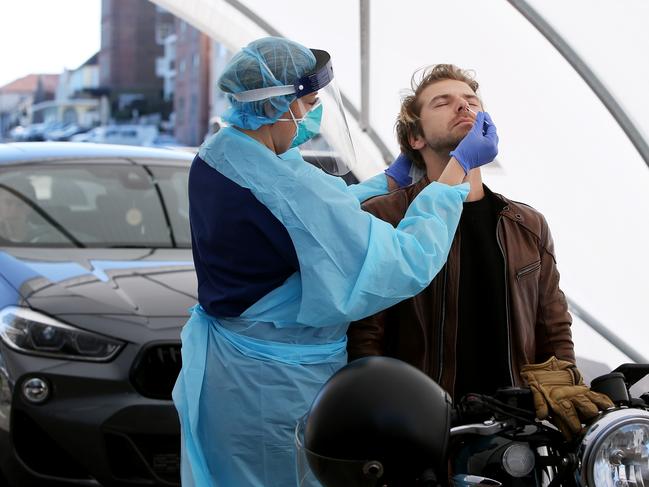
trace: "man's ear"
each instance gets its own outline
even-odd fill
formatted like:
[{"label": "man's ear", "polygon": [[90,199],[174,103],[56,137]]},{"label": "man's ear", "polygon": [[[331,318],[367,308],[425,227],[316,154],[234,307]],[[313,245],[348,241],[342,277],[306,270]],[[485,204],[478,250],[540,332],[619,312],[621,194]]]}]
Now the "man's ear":
[{"label": "man's ear", "polygon": [[420,150],[426,145],[426,141],[425,140],[422,136],[418,135],[414,135],[410,134],[408,138],[409,143],[412,149],[416,150]]}]

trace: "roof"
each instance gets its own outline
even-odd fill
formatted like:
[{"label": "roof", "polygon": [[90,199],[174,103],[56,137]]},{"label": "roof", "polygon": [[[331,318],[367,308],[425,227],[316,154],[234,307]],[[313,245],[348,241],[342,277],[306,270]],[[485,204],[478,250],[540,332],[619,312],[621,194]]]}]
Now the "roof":
[{"label": "roof", "polygon": [[96,65],[98,65],[99,53],[100,52],[98,52],[94,54],[78,67],[77,69],[79,69],[85,66]]},{"label": "roof", "polygon": [[16,143],[0,144],[0,165],[16,163],[82,159],[118,159],[141,160],[154,159],[180,163],[190,163],[195,154],[184,151],[177,151],[168,149],[108,144],[80,143],[68,142],[24,142]]},{"label": "roof", "polygon": [[58,83],[59,75],[57,74],[31,74],[15,80],[1,87],[0,88],[0,92],[18,92],[22,93],[29,92],[29,93],[37,91],[39,77],[42,77],[43,87],[46,92],[55,92]]}]

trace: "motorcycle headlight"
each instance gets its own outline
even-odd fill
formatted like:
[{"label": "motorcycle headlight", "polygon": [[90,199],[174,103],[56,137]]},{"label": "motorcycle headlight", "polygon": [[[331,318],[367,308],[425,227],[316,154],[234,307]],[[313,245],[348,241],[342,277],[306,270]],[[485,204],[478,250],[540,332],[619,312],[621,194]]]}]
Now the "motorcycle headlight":
[{"label": "motorcycle headlight", "polygon": [[638,409],[623,409],[610,412],[589,427],[580,447],[581,469],[580,474],[584,485],[591,487],[640,487],[649,486],[649,412]]},{"label": "motorcycle headlight", "polygon": [[123,346],[122,342],[73,327],[41,313],[25,308],[10,306],[0,310],[0,337],[6,345],[18,351],[34,355],[45,356],[63,359],[94,361],[107,361],[113,358]]}]

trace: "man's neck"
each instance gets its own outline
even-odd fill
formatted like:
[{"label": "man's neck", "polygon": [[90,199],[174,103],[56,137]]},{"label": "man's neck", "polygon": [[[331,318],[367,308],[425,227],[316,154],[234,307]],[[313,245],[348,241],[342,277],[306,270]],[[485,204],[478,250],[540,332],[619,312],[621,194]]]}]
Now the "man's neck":
[{"label": "man's neck", "polygon": [[[425,163],[427,176],[430,181],[437,181],[444,170],[450,159],[448,154],[450,150],[436,151],[428,147],[419,151]],[[466,201],[468,202],[481,200],[484,196],[484,190],[482,185],[482,181],[480,169],[476,168],[469,172],[464,181],[470,183],[470,191]]]},{"label": "man's neck", "polygon": [[430,181],[437,181],[441,175],[449,161],[448,151],[433,151],[430,147],[426,147],[419,151],[425,163],[427,176]]}]

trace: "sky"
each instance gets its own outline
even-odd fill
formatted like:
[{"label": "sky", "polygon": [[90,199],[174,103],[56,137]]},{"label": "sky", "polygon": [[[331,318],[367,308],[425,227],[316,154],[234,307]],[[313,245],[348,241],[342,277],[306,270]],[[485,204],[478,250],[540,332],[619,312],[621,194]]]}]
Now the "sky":
[{"label": "sky", "polygon": [[22,0],[18,1],[0,0],[0,86],[31,73],[60,73],[65,68],[72,69],[77,67],[99,50],[100,44],[101,0]]}]

